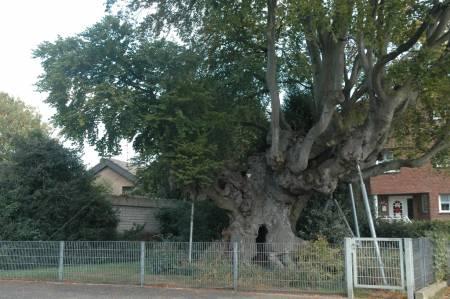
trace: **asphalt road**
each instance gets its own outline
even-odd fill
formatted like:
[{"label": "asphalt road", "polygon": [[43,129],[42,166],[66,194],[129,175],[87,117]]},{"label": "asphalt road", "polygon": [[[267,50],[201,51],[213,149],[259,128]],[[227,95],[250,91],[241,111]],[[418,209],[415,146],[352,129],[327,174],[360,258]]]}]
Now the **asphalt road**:
[{"label": "asphalt road", "polygon": [[285,298],[298,299],[339,298],[344,298],[337,296],[300,295],[280,294],[269,294],[240,292],[236,293],[229,290],[182,289],[176,289],[145,287],[143,288],[135,286],[111,285],[78,284],[60,283],[30,282],[24,281],[0,281],[0,299],[119,299],[145,299],[149,298],[156,299],[165,299],[169,298],[178,299],[184,298],[193,299],[218,298],[222,299],[235,298],[257,298],[266,299],[270,298],[277,299]]}]

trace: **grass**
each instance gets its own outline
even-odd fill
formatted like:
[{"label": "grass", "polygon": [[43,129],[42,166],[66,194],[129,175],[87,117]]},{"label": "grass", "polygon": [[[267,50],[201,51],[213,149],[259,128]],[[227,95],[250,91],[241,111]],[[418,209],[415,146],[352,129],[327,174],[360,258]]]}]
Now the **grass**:
[{"label": "grass", "polygon": [[[190,266],[187,262],[176,267],[157,270],[146,263],[144,281],[146,285],[153,285],[187,287],[232,288],[232,268],[228,262],[218,260],[204,260],[193,262]],[[254,289],[271,290],[275,289],[287,291],[309,291],[331,293],[342,292],[341,281],[333,280],[314,282],[308,279],[308,272],[296,273],[288,269],[274,270],[266,269],[257,265],[241,265],[240,270],[239,285],[241,289],[256,290]],[[140,284],[140,270],[138,261],[131,263],[117,263],[89,265],[64,265],[64,281],[74,282],[97,283],[130,284]],[[37,268],[26,270],[0,270],[0,279],[12,279],[54,281],[58,281],[58,266]]]}]

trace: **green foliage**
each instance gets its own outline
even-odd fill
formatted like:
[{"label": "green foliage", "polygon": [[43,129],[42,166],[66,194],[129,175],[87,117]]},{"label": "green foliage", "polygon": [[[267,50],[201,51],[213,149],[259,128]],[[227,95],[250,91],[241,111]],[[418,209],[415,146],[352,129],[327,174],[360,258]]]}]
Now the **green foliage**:
[{"label": "green foliage", "polygon": [[[296,227],[299,237],[305,240],[319,240],[324,238],[331,243],[342,243],[345,237],[351,237],[351,234],[345,223],[344,218],[340,215],[334,202],[326,195],[315,193],[308,202],[300,216]],[[340,184],[333,196],[337,201],[341,208],[354,233],[354,227],[351,209],[350,195],[347,186]],[[365,228],[366,218],[360,204],[357,204],[357,211],[361,233]]]},{"label": "green foliage", "polygon": [[85,169],[76,153],[65,148],[42,133],[38,131],[30,133],[27,137],[16,137],[12,143],[14,150],[0,165],[0,239],[5,240],[76,240],[106,240],[114,238],[117,219],[110,204],[105,200],[102,190],[93,185],[93,178]]},{"label": "green foliage", "polygon": [[448,262],[450,259],[449,247],[450,245],[450,221],[446,226],[448,231],[431,231],[427,233],[427,237],[431,238],[433,245],[433,264],[435,272],[435,279],[439,281],[440,280],[445,280],[450,278],[450,270]]},{"label": "green foliage", "polygon": [[[56,109],[55,121],[65,135],[81,143],[86,140],[103,153],[118,153],[120,139],[132,140],[140,159],[150,167],[142,178],[155,181],[144,183],[157,194],[179,194],[180,189],[198,190],[209,184],[223,167],[244,162],[252,153],[265,151],[270,111],[265,75],[267,64],[267,2],[260,0],[226,1],[203,0],[108,0],[107,5],[119,14],[106,16],[101,22],[75,36],[41,44],[35,52],[35,57],[41,60],[44,71],[38,83],[40,90],[48,93],[47,102]],[[430,21],[429,12],[438,1],[396,0],[379,2],[362,0],[348,1],[301,0],[297,1],[279,1],[276,11],[276,28],[277,82],[282,95],[287,95],[285,104],[286,120],[294,127],[293,137],[300,138],[316,122],[331,91],[326,83],[342,86],[345,103],[337,104],[332,123],[322,137],[331,139],[313,144],[326,148],[319,155],[346,156],[345,160],[358,159],[359,155],[344,154],[341,150],[347,140],[365,126],[381,132],[371,132],[385,144],[389,135],[412,157],[425,153],[434,141],[447,137],[450,76],[448,72],[450,62],[445,43],[431,49],[422,35],[418,43],[385,65],[381,63],[384,56],[406,42],[424,21]],[[378,71],[372,71],[371,61],[381,67],[380,79],[388,97],[393,97],[401,86],[419,94],[417,100],[398,106],[379,105],[372,76]],[[379,143],[376,150],[363,159],[371,160],[384,145]],[[345,51],[334,58],[334,42]],[[169,42],[164,37],[174,35],[179,43]],[[373,119],[387,125],[370,126]],[[335,69],[341,60],[345,63],[345,69]],[[395,109],[392,130],[390,120]],[[381,111],[382,116],[378,117],[376,111]],[[362,56],[368,56],[364,64]],[[322,156],[316,162],[323,162]]]},{"label": "green foliage", "polygon": [[[47,102],[57,109],[54,119],[65,135],[79,142],[86,139],[102,153],[118,153],[120,139],[132,141],[143,162],[158,169],[163,165],[167,168],[165,179],[182,188],[197,189],[209,183],[224,161],[242,159],[255,150],[264,138],[267,126],[267,119],[264,108],[254,97],[250,97],[240,89],[207,72],[200,53],[164,40],[145,39],[131,24],[109,15],[103,21],[75,37],[44,43],[35,51],[35,56],[41,59],[45,72],[38,85],[41,90],[49,92]],[[103,130],[99,130],[98,123],[104,124]]]},{"label": "green foliage", "polygon": [[312,96],[303,91],[299,91],[291,91],[287,96],[283,104],[283,109],[285,116],[286,120],[291,126],[294,130],[306,133],[313,125],[314,123],[314,110],[313,106],[314,104]]},{"label": "green foliage", "polygon": [[300,216],[297,225],[297,230],[299,237],[305,240],[316,240],[324,237],[332,243],[337,243],[342,242],[345,237],[349,237],[351,236],[343,220],[339,215],[336,207],[335,207],[333,202],[322,199],[323,200],[313,200],[309,201],[304,211]]},{"label": "green foliage", "polygon": [[426,237],[429,232],[440,232],[444,234],[450,234],[450,221],[444,221],[434,220],[432,221],[414,221],[410,223],[400,221],[391,223],[384,221],[378,221],[376,225],[377,234],[379,237],[398,238],[409,238]]},{"label": "green foliage", "polygon": [[[218,240],[222,238],[221,232],[228,224],[229,219],[224,210],[218,208],[210,202],[206,201],[195,202],[194,224],[193,241],[198,242],[206,242]],[[163,234],[164,238],[173,241],[184,242],[189,241],[191,204],[186,202],[182,202],[173,208],[164,208],[157,216],[161,226],[161,233]]]},{"label": "green foliage", "polygon": [[125,240],[134,241],[138,240],[142,241],[145,240],[145,236],[144,229],[145,225],[143,224],[138,224],[134,223],[132,228],[128,230],[126,230],[122,232],[117,234],[117,240]]},{"label": "green foliage", "polygon": [[381,221],[377,223],[376,229],[378,237],[408,238],[429,237],[432,241],[434,246],[433,257],[433,263],[437,280],[441,280],[446,278],[446,276],[450,275],[450,270],[448,267],[449,254],[448,249],[450,237],[450,221],[443,221],[435,220],[433,221],[415,221],[411,223],[401,222],[388,223]]},{"label": "green foliage", "polygon": [[12,97],[5,93],[0,92],[0,162],[12,151],[12,144],[14,136],[27,136],[32,130],[40,130],[45,131],[46,129],[45,125],[41,123],[39,115],[31,108],[26,105],[21,101]]},{"label": "green foliage", "polygon": [[[318,288],[325,281],[330,284],[328,287],[338,288],[340,284],[344,281],[344,269],[343,252],[342,247],[330,244],[323,238],[318,238],[318,239],[299,249],[296,253],[296,261],[304,272],[308,272],[308,280],[317,284],[308,286]],[[311,261],[315,261],[312,264]]]}]

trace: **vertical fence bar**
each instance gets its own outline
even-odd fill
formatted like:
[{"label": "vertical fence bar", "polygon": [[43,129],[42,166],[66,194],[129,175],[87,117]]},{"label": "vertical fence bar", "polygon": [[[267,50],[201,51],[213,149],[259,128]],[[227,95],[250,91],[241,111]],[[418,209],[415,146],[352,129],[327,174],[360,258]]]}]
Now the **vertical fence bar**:
[{"label": "vertical fence bar", "polygon": [[140,285],[141,287],[144,285],[145,273],[145,243],[146,242],[142,241],[140,243]]},{"label": "vertical fence bar", "polygon": [[194,213],[194,203],[192,200],[191,207],[190,225],[189,246],[189,255],[188,260],[189,258],[189,263],[193,262],[192,261],[192,249],[193,235],[193,231]]},{"label": "vertical fence bar", "polygon": [[233,287],[234,291],[237,291],[238,289],[238,274],[239,276],[238,270],[239,272],[238,265],[238,250],[239,252],[238,244],[237,242],[233,242]]},{"label": "vertical fence bar", "polygon": [[347,294],[347,298],[352,299],[354,298],[353,288],[352,267],[352,243],[353,243],[351,238],[345,238],[345,249],[344,247],[345,255],[345,275]]},{"label": "vertical fence bar", "polygon": [[64,241],[60,241],[59,246],[59,256],[58,273],[58,279],[59,281],[63,281],[64,277],[63,275],[64,273]]},{"label": "vertical fence bar", "polygon": [[410,238],[405,238],[404,241],[404,248],[405,258],[404,258],[406,277],[406,282],[407,298],[410,299],[414,299],[414,291],[415,287],[414,282],[415,284],[414,277],[414,267],[413,252],[412,239]]}]

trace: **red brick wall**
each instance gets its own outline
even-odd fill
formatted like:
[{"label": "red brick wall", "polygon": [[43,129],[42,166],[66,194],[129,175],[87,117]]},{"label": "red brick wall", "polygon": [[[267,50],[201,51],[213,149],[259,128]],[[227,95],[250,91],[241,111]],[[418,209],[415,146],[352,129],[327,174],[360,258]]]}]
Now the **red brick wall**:
[{"label": "red brick wall", "polygon": [[430,218],[435,219],[450,220],[450,213],[439,213],[439,194],[450,194],[450,173],[443,170],[433,169],[430,163],[419,168],[401,168],[400,173],[389,173],[370,178],[370,190],[372,195],[392,195],[405,194],[428,193],[429,197]]}]

